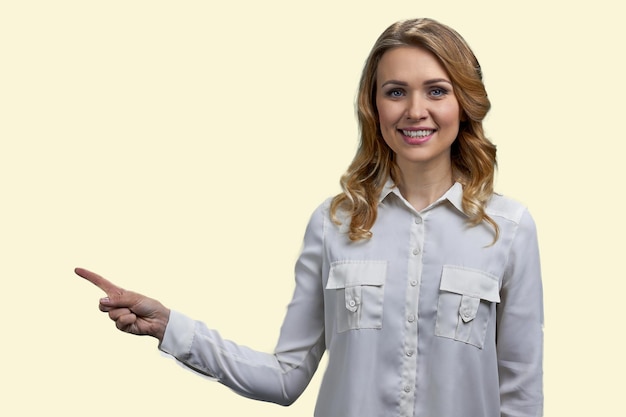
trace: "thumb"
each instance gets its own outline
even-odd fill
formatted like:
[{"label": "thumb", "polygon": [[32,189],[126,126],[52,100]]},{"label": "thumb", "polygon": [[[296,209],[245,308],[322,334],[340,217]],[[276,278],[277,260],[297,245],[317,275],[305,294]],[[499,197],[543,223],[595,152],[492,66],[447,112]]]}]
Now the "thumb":
[{"label": "thumb", "polygon": [[107,296],[100,299],[99,301],[102,306],[110,308],[129,308],[136,303],[138,298],[137,294],[128,291],[122,290],[117,293],[113,293]]},{"label": "thumb", "polygon": [[108,306],[115,306],[115,304],[111,299],[110,297],[104,297],[99,300],[99,301],[101,305]]}]

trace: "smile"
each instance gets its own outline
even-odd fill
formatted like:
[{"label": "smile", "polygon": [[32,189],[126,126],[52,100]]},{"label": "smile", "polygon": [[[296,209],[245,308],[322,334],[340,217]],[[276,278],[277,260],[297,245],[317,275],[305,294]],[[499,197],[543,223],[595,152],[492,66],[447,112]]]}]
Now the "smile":
[{"label": "smile", "polygon": [[413,138],[421,138],[426,137],[434,133],[436,131],[434,130],[401,130],[402,134],[406,136]]}]

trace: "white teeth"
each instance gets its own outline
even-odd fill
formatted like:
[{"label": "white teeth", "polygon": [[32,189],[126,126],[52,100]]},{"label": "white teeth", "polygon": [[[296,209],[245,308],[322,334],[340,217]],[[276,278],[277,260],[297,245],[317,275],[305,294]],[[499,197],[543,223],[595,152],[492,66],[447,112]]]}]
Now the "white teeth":
[{"label": "white teeth", "polygon": [[433,130],[402,130],[403,134],[407,136],[416,138],[417,137],[424,137],[429,135],[433,133],[435,131]]}]

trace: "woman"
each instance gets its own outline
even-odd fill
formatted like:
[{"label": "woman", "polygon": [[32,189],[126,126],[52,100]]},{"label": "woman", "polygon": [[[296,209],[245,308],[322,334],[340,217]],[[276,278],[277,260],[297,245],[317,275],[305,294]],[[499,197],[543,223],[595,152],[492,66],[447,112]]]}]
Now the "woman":
[{"label": "woman", "polygon": [[482,121],[490,107],[478,62],[461,36],[446,26],[427,18],[395,23],[379,37],[366,62],[359,89],[357,108],[362,137],[356,156],[342,180],[343,193],[321,205],[312,216],[305,235],[303,249],[296,265],[296,286],[274,354],[261,353],[222,339],[216,331],[142,295],[125,291],[94,273],[78,268],[76,272],[108,293],[99,305],[124,332],[153,335],[160,341],[159,347],[189,367],[213,377],[246,397],[289,405],[306,388],[324,352],[329,351],[329,364],[322,383],[315,413],[316,417],[447,416],[537,416],[542,414],[542,293],[537,239],[533,220],[522,205],[492,192],[497,150],[483,135]]}]

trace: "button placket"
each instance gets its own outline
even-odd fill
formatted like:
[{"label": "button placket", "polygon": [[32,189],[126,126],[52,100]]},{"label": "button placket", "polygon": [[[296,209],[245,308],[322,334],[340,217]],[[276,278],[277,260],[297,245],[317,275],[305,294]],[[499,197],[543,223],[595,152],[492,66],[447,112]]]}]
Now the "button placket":
[{"label": "button placket", "polygon": [[424,239],[424,220],[419,214],[413,213],[414,215],[410,225],[410,233],[408,259],[407,280],[405,308],[406,313],[403,367],[402,375],[404,375],[400,389],[402,390],[402,406],[403,414],[409,415],[413,415],[415,403],[415,390],[417,374],[418,337],[418,311],[421,274],[422,270],[422,250]]}]

